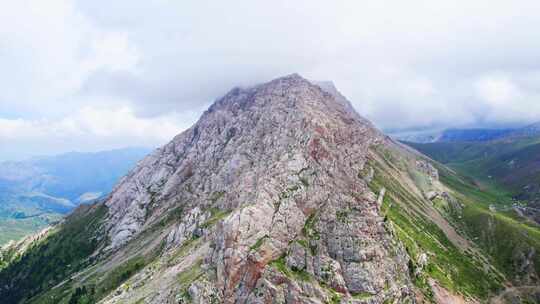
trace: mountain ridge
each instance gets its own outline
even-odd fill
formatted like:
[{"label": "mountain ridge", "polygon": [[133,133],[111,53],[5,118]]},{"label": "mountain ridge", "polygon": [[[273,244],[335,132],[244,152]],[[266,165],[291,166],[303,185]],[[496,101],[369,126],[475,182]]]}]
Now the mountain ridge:
[{"label": "mountain ridge", "polygon": [[[224,123],[224,115],[238,116],[241,111],[249,111],[251,107],[257,107],[264,108],[268,106],[278,108],[274,111],[285,111],[286,107],[291,111],[297,111],[296,114],[303,113],[310,113],[310,110],[305,109],[306,106],[314,107],[316,105],[310,103],[310,99],[293,100],[289,100],[282,98],[277,100],[272,100],[273,104],[268,105],[268,100],[260,100],[260,105],[254,102],[258,95],[270,96],[282,94],[282,91],[288,87],[305,89],[310,88],[319,88],[296,74],[292,74],[272,81],[266,84],[256,86],[248,89],[234,88],[211,106],[203,114],[200,119],[195,125],[173,139],[171,143],[155,153],[159,154],[165,151],[174,149],[178,143],[183,143],[189,147],[194,140],[198,140],[200,136],[199,130],[203,128],[227,128],[230,126],[216,125],[211,126],[205,125],[207,121],[218,120],[216,124]],[[243,127],[240,126],[233,126],[228,129],[227,134],[223,134],[225,143],[232,139],[237,131]],[[248,120],[241,122],[250,125],[257,124],[259,120],[265,119],[262,114],[254,114],[259,116],[252,121]],[[344,104],[339,101],[334,104],[342,107],[338,115],[346,115],[348,110]],[[326,98],[333,96],[320,89],[318,94],[324,94]],[[348,119],[359,119],[359,115],[355,113]],[[115,210],[114,202],[109,201],[108,206]],[[165,178],[163,176],[151,177],[155,179]],[[321,103],[316,106],[328,107]],[[155,162],[157,157],[153,157],[151,162]],[[112,196],[114,201],[115,195],[114,190]],[[324,115],[322,110],[318,115]],[[125,210],[123,204],[120,210]],[[273,126],[268,126],[269,130]],[[163,186],[167,189],[167,184]],[[283,104],[274,104],[278,102]],[[383,136],[381,133],[377,136]],[[120,184],[118,188],[123,187]],[[160,158],[164,158],[161,154]]]},{"label": "mountain ridge", "polygon": [[[340,202],[335,195],[328,192],[328,184],[334,184],[333,189],[356,189],[363,193],[356,174],[361,169],[362,155],[373,140],[380,140],[383,135],[363,124],[358,115],[349,112],[347,105],[337,100],[331,95],[297,75],[290,75],[250,89],[233,89],[209,108],[195,125],[177,137],[169,144],[141,162],[140,170],[135,169],[114,191],[105,203],[109,209],[109,227],[112,250],[121,246],[139,234],[147,224],[162,217],[164,210],[170,210],[175,201],[187,201],[183,208],[189,210],[187,217],[201,217],[203,221],[213,216],[203,210],[213,208],[232,212],[216,229],[213,249],[208,257],[223,257],[204,262],[217,265],[216,284],[226,302],[252,298],[251,293],[269,262],[280,257],[302,229],[302,224],[322,206],[321,198],[327,196],[325,204],[329,207]],[[395,267],[384,247],[374,246],[378,242],[389,245],[384,230],[375,230],[361,223],[362,218],[359,214],[358,224],[377,236],[377,242],[364,232],[363,239],[372,245],[381,259],[388,259],[377,268],[371,267],[364,270],[372,272],[374,276],[401,276],[389,267]],[[320,164],[343,159],[343,153],[333,140],[349,143],[355,149],[345,150],[356,162],[346,171],[340,166],[331,168],[345,174],[333,182]],[[352,268],[348,271],[350,278],[336,278],[336,288],[354,293],[382,290],[381,284],[357,285],[355,276],[361,276],[360,269]],[[197,230],[187,222],[169,233],[166,246],[183,243]],[[312,197],[306,197],[297,202],[294,193],[306,191],[306,185],[321,192]],[[365,208],[376,214],[376,199],[368,196]],[[259,256],[254,256],[250,249],[261,239],[266,240],[261,246]],[[388,292],[400,296],[400,287],[390,283]],[[135,187],[150,189],[150,194],[129,192]],[[189,206],[192,196],[189,191],[197,193],[193,207]],[[192,189],[183,193],[175,192],[187,185]],[[147,175],[145,169],[151,165],[153,174]],[[153,201],[160,201],[163,206],[152,206]],[[365,221],[381,222],[367,217]],[[318,179],[326,181],[319,185]],[[354,128],[345,127],[352,124]]]},{"label": "mountain ridge", "polygon": [[[144,159],[116,185],[108,197],[93,205],[80,207],[62,223],[21,252],[12,247],[3,250],[0,266],[0,296],[14,303],[353,303],[445,303],[445,299],[472,303],[489,298],[502,290],[506,282],[533,283],[537,280],[537,256],[528,254],[536,243],[534,228],[530,239],[519,234],[504,244],[516,249],[515,266],[502,263],[513,255],[505,249],[501,261],[494,259],[491,242],[473,242],[482,236],[473,225],[490,215],[487,203],[492,194],[478,195],[477,190],[451,171],[382,134],[337,96],[294,73],[251,88],[235,88],[211,105],[194,125]],[[494,228],[514,232],[523,227],[505,217],[490,219]],[[489,241],[494,230],[483,232]]]},{"label": "mountain ridge", "polygon": [[389,134],[399,140],[407,142],[418,143],[456,142],[486,142],[504,140],[513,140],[537,136],[540,135],[540,122],[517,128],[452,128],[441,130],[425,130],[414,132],[394,132]]}]

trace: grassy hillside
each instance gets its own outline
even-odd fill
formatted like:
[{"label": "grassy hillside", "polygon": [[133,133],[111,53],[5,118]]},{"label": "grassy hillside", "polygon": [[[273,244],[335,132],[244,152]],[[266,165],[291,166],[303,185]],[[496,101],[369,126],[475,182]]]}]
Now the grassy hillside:
[{"label": "grassy hillside", "polygon": [[441,170],[441,181],[449,187],[464,206],[461,218],[454,219],[454,222],[460,225],[465,233],[489,255],[492,263],[506,275],[507,279],[517,284],[523,284],[538,283],[532,278],[537,278],[540,273],[540,256],[535,254],[528,257],[532,251],[538,252],[540,248],[540,229],[538,225],[519,216],[510,208],[506,206],[507,197],[484,191],[480,191],[473,185],[447,170]]},{"label": "grassy hillside", "polygon": [[[422,196],[423,191],[431,187],[426,176],[415,168],[415,160],[414,156],[404,157],[404,153],[381,148],[369,163],[370,167],[374,169],[374,175],[369,187],[377,194],[383,187],[386,191],[382,208],[384,215],[393,225],[397,237],[402,241],[411,258],[410,266],[415,283],[429,301],[434,301],[432,290],[428,280],[433,279],[448,290],[472,298],[485,299],[501,290],[504,279],[497,270],[490,267],[484,255],[461,238],[454,229],[431,203]],[[427,261],[422,262],[423,256]]]},{"label": "grassy hillside", "polygon": [[32,243],[30,249],[21,254],[15,250],[2,252],[2,259],[0,265],[4,264],[5,268],[0,271],[0,298],[7,303],[17,303],[22,300],[31,298],[32,296],[48,290],[67,278],[75,272],[92,264],[91,255],[99,245],[106,241],[100,233],[106,211],[105,205],[96,205],[94,206],[82,206],[62,224],[58,226],[45,237]]},{"label": "grassy hillside", "polygon": [[4,244],[12,240],[18,240],[22,238],[35,231],[38,231],[48,226],[61,220],[62,216],[59,214],[51,213],[39,214],[41,215],[25,218],[0,217],[0,244]]},{"label": "grassy hillside", "polygon": [[523,188],[530,184],[536,184],[540,178],[540,138],[510,138],[504,140],[485,142],[457,142],[451,143],[447,142],[423,144],[413,143],[405,143],[408,145],[467,176],[474,178],[478,183],[496,184],[505,188],[515,194],[530,192]]},{"label": "grassy hillside", "polygon": [[503,140],[484,142],[435,143],[425,144],[406,143],[409,145],[455,170],[470,179],[482,189],[506,195],[508,203],[512,201],[519,208],[521,213],[540,224],[540,137],[510,137]]},{"label": "grassy hillside", "polygon": [[[423,157],[381,147],[370,162],[370,167],[374,169],[374,175],[370,185],[375,193],[379,193],[381,188],[385,188],[386,192],[382,209],[386,217],[394,226],[396,235],[403,243],[412,259],[410,267],[415,270],[415,283],[429,300],[434,298],[429,284],[430,280],[435,280],[443,287],[453,292],[485,301],[503,290],[505,284],[532,285],[537,284],[540,271],[540,257],[534,253],[540,251],[540,230],[536,224],[516,215],[509,206],[511,201],[506,192],[480,189],[468,178],[460,175],[438,164],[433,163],[439,173],[438,180],[428,176],[418,168],[418,160],[422,161]],[[425,199],[425,194],[436,190],[440,194],[431,200]]]},{"label": "grassy hillside", "polygon": [[[163,251],[162,241],[171,225],[182,215],[181,209],[172,210],[166,217],[157,221],[119,252],[100,251],[109,244],[104,231],[107,208],[103,203],[90,206],[81,206],[62,223],[56,226],[43,237],[0,251],[0,298],[2,303],[47,304],[83,304],[96,303],[124,284],[129,288],[128,280],[140,272],[143,268],[148,267],[154,271],[155,261]],[[195,239],[187,245],[179,249],[178,258],[188,251],[199,246],[198,241]],[[102,253],[98,255],[91,255],[97,251]],[[164,255],[165,260],[170,259]]]},{"label": "grassy hillside", "polygon": [[11,240],[18,240],[32,233],[40,230],[50,225],[59,221],[63,216],[63,214],[75,206],[69,202],[63,201],[57,199],[44,196],[32,195],[19,195],[4,192],[0,194],[0,246]]}]

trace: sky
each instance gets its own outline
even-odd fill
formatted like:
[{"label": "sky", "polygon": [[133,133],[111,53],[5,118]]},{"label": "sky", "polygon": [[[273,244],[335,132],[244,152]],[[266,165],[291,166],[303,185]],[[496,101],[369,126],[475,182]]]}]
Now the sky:
[{"label": "sky", "polygon": [[181,1],[149,0],[145,1],[19,0],[1,0],[0,13],[0,161],[73,151],[95,151],[132,146],[159,146],[190,126],[213,101],[235,86],[249,86],[294,72],[313,80],[330,80],[349,99],[360,114],[373,121],[379,128],[388,131],[457,127],[486,127],[517,126],[540,121],[540,1],[455,0],[449,1],[315,1]]}]

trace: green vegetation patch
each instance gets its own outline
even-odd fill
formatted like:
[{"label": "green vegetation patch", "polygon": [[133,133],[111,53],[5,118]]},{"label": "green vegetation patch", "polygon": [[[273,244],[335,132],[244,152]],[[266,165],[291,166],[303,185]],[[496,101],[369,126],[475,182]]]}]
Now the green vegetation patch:
[{"label": "green vegetation patch", "polygon": [[[479,190],[468,184],[466,179],[461,179],[442,170],[441,181],[454,190],[457,198],[466,205],[462,213],[462,221],[463,227],[467,233],[491,258],[495,266],[509,278],[516,278],[523,274],[515,267],[520,255],[526,254],[531,250],[540,251],[540,228],[522,219],[515,217],[509,212],[492,212],[488,210],[489,205],[505,198],[489,192]],[[540,273],[540,256],[534,255],[533,260],[536,273]]]},{"label": "green vegetation patch", "polygon": [[186,240],[182,246],[168,259],[168,265],[172,265],[177,261],[182,258],[188,255],[190,251],[194,250],[193,249],[198,247],[201,243],[201,238],[198,238],[194,239]]},{"label": "green vegetation patch", "polygon": [[144,257],[138,256],[128,260],[115,268],[114,270],[107,274],[103,280],[99,284],[99,294],[103,295],[107,295],[110,291],[114,290],[119,286],[130,278],[140,270],[146,266],[147,262]]},{"label": "green vegetation patch", "polygon": [[304,236],[305,236],[309,239],[319,239],[320,235],[318,231],[315,226],[317,222],[318,218],[318,216],[316,212],[308,216],[308,217],[305,222],[303,229],[302,227],[302,232]]},{"label": "green vegetation patch", "polygon": [[359,293],[355,293],[351,294],[354,299],[365,300],[370,298],[373,297],[373,294],[366,292],[361,292]]},{"label": "green vegetation patch", "polygon": [[232,212],[229,210],[225,210],[219,209],[214,207],[210,209],[211,217],[207,220],[202,224],[201,223],[201,228],[209,228],[213,226],[220,221],[229,215]]},{"label": "green vegetation patch", "polygon": [[261,247],[265,240],[269,238],[269,236],[268,235],[264,235],[264,236],[258,239],[255,244],[253,244],[250,248],[251,251],[255,251],[259,249]]},{"label": "green vegetation patch", "polygon": [[[12,240],[15,241],[19,240],[48,226],[61,220],[63,215],[56,213],[43,213],[33,216],[34,215],[28,216],[24,212],[22,216],[17,214],[2,215],[0,209],[0,246],[1,246]],[[0,263],[0,269],[1,267],[1,261]]]},{"label": "green vegetation patch", "polygon": [[288,278],[303,281],[311,281],[312,279],[311,275],[306,271],[301,269],[292,269],[287,266],[286,259],[286,255],[284,254],[279,258],[275,260],[270,263],[270,266],[274,267]]},{"label": "green vegetation patch", "polygon": [[201,267],[202,263],[202,260],[199,260],[185,270],[178,274],[177,279],[180,286],[180,296],[185,302],[189,303],[193,302],[192,301],[191,297],[188,291],[189,286],[203,276],[204,276],[204,272]]},{"label": "green vegetation patch", "polygon": [[[68,304],[79,304],[96,303],[107,295],[112,291],[116,289],[139,271],[146,266],[148,261],[143,256],[136,256],[124,262],[115,268],[98,281],[94,283],[76,287],[69,297]],[[44,296],[37,302],[42,303],[40,302],[51,297],[49,296]]]},{"label": "green vegetation patch", "polygon": [[[463,294],[485,299],[489,294],[498,290],[501,286],[500,280],[493,273],[484,271],[483,265],[463,252],[453,244],[436,224],[417,211],[425,208],[422,201],[413,195],[394,177],[386,172],[383,165],[372,160],[370,164],[375,170],[375,175],[369,186],[376,194],[383,187],[387,189],[382,208],[386,218],[392,223],[398,238],[404,245],[412,260],[409,265],[415,285],[421,289],[428,298],[433,297],[427,282],[427,276],[434,278],[444,287],[455,292],[459,292]],[[414,270],[420,266],[416,264],[416,260],[421,253],[428,253],[428,263],[419,275],[415,275]],[[395,159],[388,152],[383,155],[387,158]]]},{"label": "green vegetation patch", "polygon": [[[105,243],[107,239],[99,238],[101,234],[102,222],[107,212],[106,205],[100,204],[92,207],[84,206],[80,207],[46,238],[38,242],[22,256],[14,260],[5,268],[0,271],[0,286],[12,286],[12,288],[0,288],[0,298],[7,303],[18,303],[53,287],[72,274],[92,264],[90,256],[100,245]],[[59,303],[53,299],[51,303]]]},{"label": "green vegetation patch", "polygon": [[202,260],[199,260],[189,267],[180,273],[178,274],[177,279],[182,288],[188,288],[191,283],[192,283],[202,276],[204,273],[201,267],[202,263]]}]

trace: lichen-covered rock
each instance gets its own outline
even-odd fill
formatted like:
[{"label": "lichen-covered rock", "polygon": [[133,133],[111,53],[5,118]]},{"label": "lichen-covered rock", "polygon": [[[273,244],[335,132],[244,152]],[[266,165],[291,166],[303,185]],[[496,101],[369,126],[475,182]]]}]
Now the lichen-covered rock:
[{"label": "lichen-covered rock", "polygon": [[288,253],[286,258],[287,266],[293,270],[304,271],[306,270],[307,249],[298,242],[293,242],[289,247]]}]

